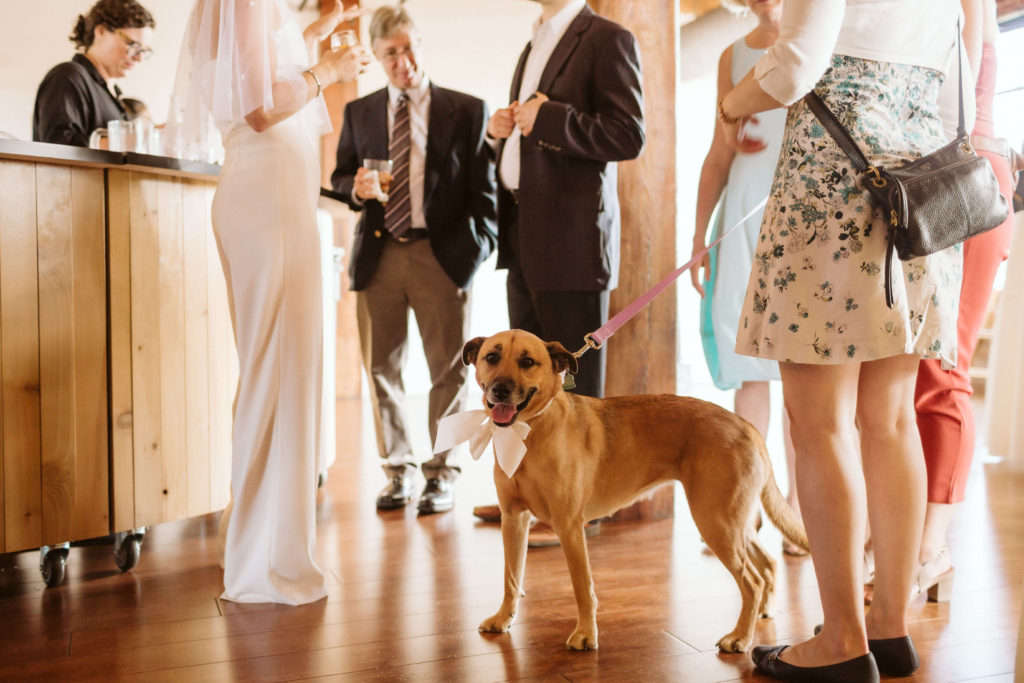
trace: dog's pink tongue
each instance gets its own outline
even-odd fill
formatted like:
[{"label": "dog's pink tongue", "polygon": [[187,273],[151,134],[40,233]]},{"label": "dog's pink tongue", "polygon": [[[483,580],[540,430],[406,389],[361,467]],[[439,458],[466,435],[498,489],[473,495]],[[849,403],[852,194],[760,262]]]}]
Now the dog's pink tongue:
[{"label": "dog's pink tongue", "polygon": [[495,423],[502,424],[510,422],[516,414],[516,408],[514,405],[506,404],[497,404],[492,407],[491,414],[492,419]]}]

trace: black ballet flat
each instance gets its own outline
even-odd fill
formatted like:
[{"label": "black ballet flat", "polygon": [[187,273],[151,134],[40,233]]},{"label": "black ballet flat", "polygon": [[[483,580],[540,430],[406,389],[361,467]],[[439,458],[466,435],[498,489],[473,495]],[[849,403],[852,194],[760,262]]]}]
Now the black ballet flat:
[{"label": "black ballet flat", "polygon": [[800,667],[789,664],[778,657],[789,646],[781,645],[779,646],[758,646],[753,649],[752,658],[758,671],[777,679],[785,681],[813,683],[877,683],[880,679],[874,656],[870,653],[842,662],[830,665],[815,667]]},{"label": "black ballet flat", "polygon": [[[909,635],[895,638],[868,640],[869,650],[874,656],[879,672],[888,676],[901,677],[909,676],[919,668],[920,662],[918,654],[912,640]],[[814,627],[814,635],[819,634],[822,628],[820,624]]]},{"label": "black ballet flat", "polygon": [[919,668],[920,662],[917,652],[909,635],[901,637],[882,639],[868,640],[869,650],[874,656],[878,670],[883,674],[890,676],[901,677],[909,676]]}]

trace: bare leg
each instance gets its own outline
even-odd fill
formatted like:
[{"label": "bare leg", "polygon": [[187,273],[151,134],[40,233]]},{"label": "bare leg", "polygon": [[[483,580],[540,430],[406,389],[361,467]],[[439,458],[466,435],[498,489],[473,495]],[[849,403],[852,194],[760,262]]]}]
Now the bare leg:
[{"label": "bare leg", "polygon": [[861,449],[875,562],[875,585],[871,608],[866,619],[869,636],[874,639],[899,637],[907,634],[906,609],[918,561],[919,546],[924,524],[927,482],[924,458],[914,410],[914,392],[919,358],[903,355],[863,364],[859,386],[858,421],[861,428]]},{"label": "bare leg", "polygon": [[734,413],[751,423],[765,439],[767,435],[770,418],[770,384],[766,381],[751,381],[742,383],[740,388],[736,390],[734,398]]},{"label": "bare leg", "polygon": [[787,412],[783,410],[783,420],[782,425],[787,468],[787,502],[794,511],[800,514],[800,507],[797,490],[796,475],[796,453],[791,434],[791,427],[789,417]]},{"label": "bare leg", "polygon": [[796,471],[806,529],[810,543],[824,617],[823,629],[818,636],[789,648],[780,657],[795,666],[823,666],[855,658],[868,652],[862,604],[862,557],[866,504],[855,420],[860,364],[822,365],[780,363],[786,408],[791,421],[791,432],[796,451]]},{"label": "bare leg", "polygon": [[947,532],[955,510],[955,505],[929,502],[927,504],[922,541],[918,559],[920,563],[924,563],[935,557],[946,544]]},{"label": "bare leg", "polygon": [[[736,390],[734,400],[734,412],[752,424],[766,440],[770,422],[770,384],[766,381],[749,381],[744,383]],[[789,417],[783,409],[783,435],[787,467],[788,485],[787,502],[799,515],[800,509],[797,494],[795,467],[795,451],[790,433]],[[792,555],[806,555],[805,551],[783,539],[783,552]]]}]

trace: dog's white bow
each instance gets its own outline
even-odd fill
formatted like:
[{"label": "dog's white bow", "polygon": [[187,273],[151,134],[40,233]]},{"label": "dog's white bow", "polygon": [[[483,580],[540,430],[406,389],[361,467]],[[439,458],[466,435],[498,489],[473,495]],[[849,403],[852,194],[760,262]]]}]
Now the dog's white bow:
[{"label": "dog's white bow", "polygon": [[527,450],[524,442],[530,430],[529,425],[521,421],[517,421],[507,427],[500,427],[492,422],[489,411],[478,409],[450,415],[443,418],[439,421],[434,451],[435,453],[447,450],[460,443],[468,441],[473,460],[479,460],[489,442],[493,441],[496,461],[504,473],[511,478],[520,465]]}]

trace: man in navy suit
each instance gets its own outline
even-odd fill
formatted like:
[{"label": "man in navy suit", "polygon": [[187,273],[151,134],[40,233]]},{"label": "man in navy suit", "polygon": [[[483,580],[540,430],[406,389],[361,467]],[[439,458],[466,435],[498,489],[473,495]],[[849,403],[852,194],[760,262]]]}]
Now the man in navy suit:
[{"label": "man in navy suit", "polygon": [[[469,287],[474,273],[496,246],[494,167],[484,137],[488,113],[483,100],[429,83],[418,61],[419,36],[409,15],[401,8],[381,7],[373,13],[370,30],[371,46],[389,78],[388,87],[347,104],[331,185],[354,210],[361,212],[353,241],[350,267],[351,289],[356,291],[358,324],[364,365],[370,385],[379,452],[389,482],[377,499],[377,509],[401,508],[411,500],[416,466],[407,427],[401,372],[407,349],[407,320],[410,307],[416,317],[432,381],[429,397],[429,431],[433,443],[439,418],[464,409],[468,371],[461,361],[462,347],[469,335]],[[417,504],[421,515],[445,511],[453,507],[452,483],[460,470],[451,451],[440,453],[421,465],[427,483]],[[393,159],[392,180],[384,196],[378,183],[382,176],[363,167],[366,159]]]},{"label": "man in navy suit", "polygon": [[[541,16],[515,70],[508,107],[496,111],[488,123],[487,138],[497,153],[499,185],[498,202],[498,268],[508,268],[507,293],[511,328],[522,328],[574,351],[584,344],[584,336],[607,321],[609,292],[616,287],[619,261],[620,226],[616,162],[638,157],[645,142],[641,72],[636,39],[627,29],[594,13],[584,0],[536,0],[542,7]],[[577,393],[603,397],[605,366],[604,351],[590,351],[581,357],[575,381]]]}]

